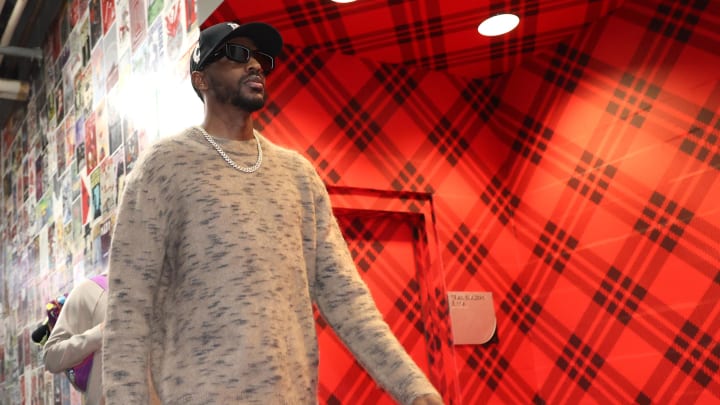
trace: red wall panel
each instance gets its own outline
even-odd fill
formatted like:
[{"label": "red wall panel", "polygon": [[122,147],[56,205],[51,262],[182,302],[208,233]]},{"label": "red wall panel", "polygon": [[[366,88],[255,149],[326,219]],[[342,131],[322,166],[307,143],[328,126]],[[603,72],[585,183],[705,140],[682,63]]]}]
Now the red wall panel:
[{"label": "red wall panel", "polygon": [[314,162],[329,185],[433,193],[439,243],[447,290],[492,290],[499,319],[497,341],[486,345],[454,348],[460,403],[720,403],[718,311],[720,260],[720,75],[720,38],[715,29],[720,19],[720,6],[714,2],[661,2],[657,6],[638,1],[629,3],[595,27],[530,60],[506,76],[486,81],[468,80],[438,73],[376,64],[341,55],[289,48],[270,85],[275,88],[273,104],[262,123],[264,133],[278,142],[300,149]]}]

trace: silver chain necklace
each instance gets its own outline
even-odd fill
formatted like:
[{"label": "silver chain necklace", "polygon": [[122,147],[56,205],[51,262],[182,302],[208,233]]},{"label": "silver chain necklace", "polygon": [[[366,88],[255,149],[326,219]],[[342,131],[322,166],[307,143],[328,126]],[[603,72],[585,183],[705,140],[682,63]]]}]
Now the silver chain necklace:
[{"label": "silver chain necklace", "polygon": [[230,166],[239,171],[246,173],[253,173],[261,166],[263,154],[259,138],[255,132],[252,132],[257,144],[257,160],[252,166],[246,167],[241,166],[231,159],[209,134],[205,129],[197,125],[194,129],[197,129],[214,148],[218,153]]}]

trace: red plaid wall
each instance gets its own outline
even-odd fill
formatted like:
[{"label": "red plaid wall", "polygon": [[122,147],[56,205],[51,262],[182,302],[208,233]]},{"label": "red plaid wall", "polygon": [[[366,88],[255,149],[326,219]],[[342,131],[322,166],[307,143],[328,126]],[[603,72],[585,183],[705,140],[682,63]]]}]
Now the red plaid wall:
[{"label": "red plaid wall", "polygon": [[720,317],[717,303],[720,296],[720,73],[719,1],[660,1],[653,4],[640,0],[625,3],[624,7],[580,36],[573,37],[504,76],[489,81],[469,80],[436,72],[377,64],[347,56],[289,47],[270,81],[272,103],[259,115],[261,128],[268,137],[306,153],[330,185],[429,193],[433,199],[442,265],[448,290],[482,290],[494,293],[498,319],[498,340],[487,345],[455,347],[457,403],[720,403]]}]

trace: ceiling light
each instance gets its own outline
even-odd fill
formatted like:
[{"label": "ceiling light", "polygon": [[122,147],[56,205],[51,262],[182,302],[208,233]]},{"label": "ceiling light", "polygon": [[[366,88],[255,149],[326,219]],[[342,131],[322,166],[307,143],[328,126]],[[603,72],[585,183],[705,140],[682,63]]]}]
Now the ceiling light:
[{"label": "ceiling light", "polygon": [[489,18],[482,22],[478,27],[478,31],[481,35],[488,36],[496,36],[504,34],[516,28],[519,23],[519,17],[513,14],[500,14]]},{"label": "ceiling light", "polygon": [[350,3],[355,1],[357,0],[332,0],[333,2],[338,3]]}]

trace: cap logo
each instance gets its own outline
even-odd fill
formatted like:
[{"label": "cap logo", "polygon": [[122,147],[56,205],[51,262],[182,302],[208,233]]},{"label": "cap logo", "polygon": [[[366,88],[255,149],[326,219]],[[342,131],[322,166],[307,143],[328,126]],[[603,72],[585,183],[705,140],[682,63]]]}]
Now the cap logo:
[{"label": "cap logo", "polygon": [[195,63],[199,63],[200,57],[200,48],[198,44],[195,49],[193,53],[193,60]]},{"label": "cap logo", "polygon": [[235,30],[238,26],[239,28],[239,24],[230,22],[231,23],[227,23],[228,26],[231,27],[232,30]]}]

